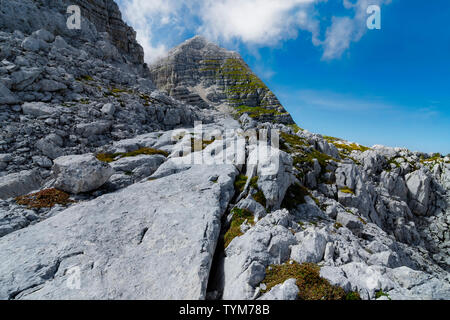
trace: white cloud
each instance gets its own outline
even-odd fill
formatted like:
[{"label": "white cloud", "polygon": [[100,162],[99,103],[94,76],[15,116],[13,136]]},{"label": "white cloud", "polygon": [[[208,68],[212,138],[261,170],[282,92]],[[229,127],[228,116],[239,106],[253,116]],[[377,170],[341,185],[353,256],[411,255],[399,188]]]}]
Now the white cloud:
[{"label": "white cloud", "polygon": [[[348,14],[334,18],[330,12],[318,12],[327,6],[327,0],[192,0],[188,1],[176,0],[119,0],[119,5],[122,7],[125,19],[134,27],[138,35],[138,40],[143,46],[146,53],[146,61],[151,62],[167,52],[168,48],[180,42],[187,34],[202,34],[211,40],[226,43],[232,43],[241,42],[252,47],[275,46],[285,40],[298,38],[299,31],[308,31],[312,36],[312,44],[323,48],[323,60],[338,59],[350,46],[352,42],[359,41],[366,31],[365,21],[367,17],[366,12],[367,6],[375,4],[380,5],[390,3],[392,0],[342,0],[343,6]],[[322,17],[331,14],[331,25],[325,25],[327,20]],[[325,31],[321,37],[321,30]]]},{"label": "white cloud", "polygon": [[366,22],[368,17],[366,11],[370,5],[377,5],[381,7],[382,5],[391,3],[391,0],[358,0],[355,2],[348,0],[343,0],[343,4],[345,8],[354,12],[353,17],[333,17],[331,26],[327,30],[325,40],[321,43],[324,49],[323,58],[325,60],[330,60],[340,58],[345,51],[349,48],[351,43],[359,41],[367,31]]},{"label": "white cloud", "polygon": [[210,38],[229,41],[237,38],[247,44],[268,45],[272,45],[281,40],[295,38],[299,28],[305,28],[310,27],[306,11],[317,0],[249,0],[245,1],[239,0],[206,0],[202,11],[200,17],[203,23],[198,29],[202,33]]},{"label": "white cloud", "polygon": [[128,0],[123,0],[119,3],[122,9],[124,17],[133,27],[137,33],[137,41],[143,46],[145,53],[145,61],[151,63],[166,53],[168,49],[167,44],[159,39],[155,39],[157,36],[157,30],[164,26],[169,25],[176,21],[176,17],[178,14],[178,7],[181,1],[167,0]]},{"label": "white cloud", "polygon": [[332,22],[332,26],[326,30],[326,38],[322,43],[324,50],[323,59],[328,60],[340,57],[344,51],[349,48],[351,42],[354,37],[354,30],[355,26],[353,20],[347,17],[339,18],[333,17]]}]

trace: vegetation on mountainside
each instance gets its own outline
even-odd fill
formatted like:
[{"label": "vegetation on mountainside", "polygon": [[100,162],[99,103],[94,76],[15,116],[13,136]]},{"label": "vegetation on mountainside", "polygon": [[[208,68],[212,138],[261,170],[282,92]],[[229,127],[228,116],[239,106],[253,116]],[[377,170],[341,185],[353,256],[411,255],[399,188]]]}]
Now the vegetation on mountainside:
[{"label": "vegetation on mountainside", "polygon": [[272,265],[266,269],[266,276],[262,283],[267,287],[262,292],[267,292],[275,286],[283,283],[287,280],[292,278],[296,279],[296,284],[299,289],[298,298],[300,300],[360,300],[360,295],[356,292],[351,292],[347,294],[341,287],[330,285],[329,281],[320,276],[320,268],[317,264],[307,263],[300,264],[292,261],[281,265]]},{"label": "vegetation on mountainside", "polygon": [[370,148],[354,143],[348,144],[333,143],[338,149],[342,149],[343,150],[347,153],[351,153],[353,151],[357,151],[364,152],[368,150],[370,150]]},{"label": "vegetation on mountainside", "polygon": [[70,195],[67,193],[54,188],[42,190],[38,192],[27,195],[16,197],[15,200],[18,204],[26,206],[30,209],[52,208],[56,205],[61,205],[65,206],[75,202],[72,200],[70,200]]},{"label": "vegetation on mountainside", "polygon": [[268,109],[261,107],[257,106],[255,107],[251,107],[244,105],[240,105],[242,106],[237,107],[237,114],[240,115],[247,113],[250,117],[255,118],[257,118],[263,115],[282,115],[287,113],[281,113],[279,112],[275,109]]},{"label": "vegetation on mountainside", "polygon": [[[249,185],[256,191],[252,196],[255,201],[259,203],[263,206],[266,207],[266,199],[263,193],[259,188],[257,184],[259,177],[255,175],[250,181]],[[244,175],[239,175],[235,180],[234,186],[237,195],[241,194],[243,191],[248,179],[248,177]]]},{"label": "vegetation on mountainside", "polygon": [[240,228],[243,223],[247,221],[247,224],[254,225],[254,217],[253,213],[246,209],[234,208],[231,212],[232,217],[231,224],[229,229],[226,233],[224,237],[224,243],[225,241],[224,248],[228,247],[232,240],[237,237],[243,235],[243,234]]},{"label": "vegetation on mountainside", "polygon": [[387,297],[390,301],[391,299],[388,293],[383,292],[383,290],[378,290],[380,291],[376,291],[375,296],[376,299],[378,299],[384,296],[385,297]]},{"label": "vegetation on mountainside", "polygon": [[153,155],[157,154],[162,155],[166,157],[168,157],[169,154],[165,151],[152,148],[141,148],[135,151],[124,153],[101,153],[96,155],[96,158],[101,161],[104,162],[108,163],[113,162],[121,158],[130,157],[134,157],[140,155]]},{"label": "vegetation on mountainside", "polygon": [[313,164],[314,159],[317,159],[324,173],[328,161],[332,160],[337,162],[340,161],[330,156],[315,149],[310,148],[310,146],[306,140],[296,135],[289,134],[282,132],[280,135],[280,149],[291,154],[293,158],[293,162],[294,166],[298,167],[305,163],[309,164]]},{"label": "vegetation on mountainside", "polygon": [[238,115],[246,113],[253,118],[258,118],[265,115],[271,115],[275,116],[289,114],[286,112],[279,112],[278,108],[282,106],[278,103],[273,103],[270,101],[276,99],[265,84],[259,79],[241,59],[235,58],[228,58],[222,64],[220,60],[212,59],[207,59],[200,61],[201,67],[200,72],[210,73],[214,79],[223,81],[222,88],[226,95],[229,103],[235,107]]},{"label": "vegetation on mountainside", "polygon": [[[426,158],[422,156],[420,160],[420,163],[425,164],[423,165],[434,166],[435,164],[442,163],[450,163],[450,161],[448,160],[446,161],[443,156],[439,153],[434,153],[431,157],[427,158]],[[446,156],[449,157],[450,157],[450,155]]]}]

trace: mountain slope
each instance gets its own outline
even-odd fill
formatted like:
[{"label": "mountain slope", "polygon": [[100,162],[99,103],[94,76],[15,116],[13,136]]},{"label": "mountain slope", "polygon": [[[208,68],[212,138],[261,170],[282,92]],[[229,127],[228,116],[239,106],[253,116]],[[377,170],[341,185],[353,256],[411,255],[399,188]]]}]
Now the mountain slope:
[{"label": "mountain slope", "polygon": [[270,90],[250,69],[238,53],[225,50],[210,42],[199,35],[186,41],[170,51],[167,57],[162,59],[150,66],[151,78],[159,89],[180,100],[203,106],[210,105],[218,107],[224,104],[231,107],[230,111],[239,115],[245,113],[260,121],[267,121],[276,123],[293,124],[293,120]]}]

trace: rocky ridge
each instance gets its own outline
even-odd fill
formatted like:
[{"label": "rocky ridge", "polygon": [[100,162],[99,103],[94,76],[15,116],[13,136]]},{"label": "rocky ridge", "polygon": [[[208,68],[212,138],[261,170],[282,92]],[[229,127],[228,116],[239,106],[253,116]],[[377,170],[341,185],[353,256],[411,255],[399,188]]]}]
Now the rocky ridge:
[{"label": "rocky ridge", "polygon": [[[367,147],[340,139],[311,133],[296,126],[270,90],[255,77],[239,56],[197,37],[182,44],[148,71],[132,50],[128,50],[114,39],[121,31],[134,35],[122,21],[113,1],[77,1],[88,13],[80,38],[57,28],[64,21],[65,1],[1,1],[0,67],[0,213],[0,299],[293,299],[304,298],[327,299],[450,299],[449,253],[450,195],[450,158],[382,146]],[[301,280],[305,275],[321,282],[319,296],[309,296]],[[22,26],[12,19],[10,11],[18,8],[27,8],[29,23]],[[266,142],[271,133],[279,135],[279,144],[273,139]]]}]

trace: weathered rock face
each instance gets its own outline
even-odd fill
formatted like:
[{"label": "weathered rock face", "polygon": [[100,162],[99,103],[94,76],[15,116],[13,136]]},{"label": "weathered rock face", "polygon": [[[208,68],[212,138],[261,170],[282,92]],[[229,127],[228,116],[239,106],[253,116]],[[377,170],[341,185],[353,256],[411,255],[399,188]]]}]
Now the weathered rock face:
[{"label": "weathered rock face", "polygon": [[[205,299],[208,275],[220,230],[221,218],[234,192],[233,185],[236,169],[228,164],[220,167],[206,167],[193,169],[158,180],[137,184],[118,192],[70,208],[49,219],[21,231],[15,232],[0,239],[0,299]],[[72,272],[78,272],[80,283],[79,289],[70,285]],[[209,179],[213,174],[217,178],[214,182]]]},{"label": "weathered rock face", "polygon": [[[142,47],[137,43],[135,31],[125,23],[122,19],[121,13],[116,3],[112,0],[96,0],[92,1],[84,0],[76,0],[70,1],[62,0],[58,1],[50,0],[40,0],[36,1],[24,0],[11,0],[7,1],[2,1],[0,13],[0,26],[2,30],[13,32],[18,29],[24,33],[29,34],[40,28],[45,27],[51,32],[71,36],[92,36],[91,27],[83,24],[89,21],[97,30],[97,32],[108,32],[112,42],[120,52],[125,54],[130,58],[130,62],[137,64],[144,64],[144,55]],[[69,30],[66,26],[66,19],[70,16],[66,12],[69,5],[78,5],[81,9],[82,19],[82,33],[77,33]],[[53,35],[43,34],[38,38],[44,38],[44,42],[29,37],[24,43],[24,47],[37,52],[40,48],[40,43],[45,45],[45,41],[49,42],[53,42]],[[25,24],[19,20],[13,12],[20,12],[28,17]],[[46,11],[41,9],[46,7]]]},{"label": "weathered rock face", "polygon": [[416,171],[405,176],[409,194],[410,200],[410,206],[413,212],[419,215],[425,215],[427,214],[430,195],[430,187],[431,177],[422,171]]},{"label": "weathered rock face", "polygon": [[288,260],[290,255],[290,246],[296,243],[295,238],[289,229],[292,227],[292,219],[287,210],[279,210],[268,215],[262,219],[252,228],[242,236],[234,239],[226,249],[226,255],[223,265],[223,299],[228,300],[253,299],[257,297],[259,293],[258,284],[265,278],[265,268],[272,264],[280,264]]},{"label": "weathered rock face", "polygon": [[167,57],[150,66],[151,78],[159,89],[176,98],[194,105],[203,106],[211,105],[219,107],[224,105],[231,106],[239,114],[246,112],[252,117],[262,121],[274,121],[293,125],[292,117],[287,113],[273,93],[266,86],[250,69],[238,53],[225,50],[199,36],[196,36],[170,51]]},{"label": "weathered rock face", "polygon": [[288,188],[294,181],[295,177],[292,173],[292,158],[286,153],[275,148],[264,146],[259,146],[250,151],[248,156],[247,177],[258,176],[258,186],[263,193],[267,201],[267,206],[272,209],[279,209]]}]

